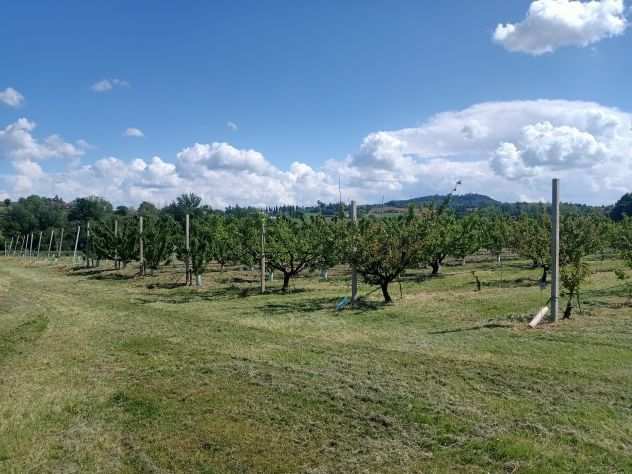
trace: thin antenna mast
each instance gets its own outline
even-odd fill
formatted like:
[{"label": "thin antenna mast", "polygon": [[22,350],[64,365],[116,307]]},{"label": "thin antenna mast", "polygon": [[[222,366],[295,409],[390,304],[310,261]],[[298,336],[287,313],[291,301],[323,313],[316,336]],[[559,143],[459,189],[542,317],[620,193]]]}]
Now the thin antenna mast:
[{"label": "thin antenna mast", "polygon": [[341,189],[341,179],[339,174],[339,177],[339,196],[339,204],[340,208],[342,208],[342,204]]}]

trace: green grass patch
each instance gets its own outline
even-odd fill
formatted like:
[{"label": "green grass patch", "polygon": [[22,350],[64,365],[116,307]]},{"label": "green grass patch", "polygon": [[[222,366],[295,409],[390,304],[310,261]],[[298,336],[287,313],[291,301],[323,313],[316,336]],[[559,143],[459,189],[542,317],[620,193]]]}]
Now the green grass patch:
[{"label": "green grass patch", "polygon": [[[361,285],[362,304],[336,313],[334,304],[349,291],[347,268],[333,269],[327,282],[310,273],[296,280],[288,294],[279,293],[280,281],[270,282],[270,294],[258,295],[256,273],[235,269],[205,274],[203,289],[183,287],[181,267],[164,268],[159,276],[138,278],[131,266],[123,272],[70,269],[63,265],[32,265],[13,258],[3,259],[0,273],[0,472],[528,472],[632,472],[632,307],[626,304],[627,289],[612,273],[622,263],[616,260],[592,261],[594,273],[583,293],[582,310],[571,320],[531,330],[525,324],[549,297],[538,286],[539,271],[518,260],[505,261],[502,270],[488,261],[446,266],[441,277],[430,277],[425,269],[410,271],[391,289],[396,303],[385,307],[370,286]],[[482,292],[474,291],[472,271],[483,281]]]}]

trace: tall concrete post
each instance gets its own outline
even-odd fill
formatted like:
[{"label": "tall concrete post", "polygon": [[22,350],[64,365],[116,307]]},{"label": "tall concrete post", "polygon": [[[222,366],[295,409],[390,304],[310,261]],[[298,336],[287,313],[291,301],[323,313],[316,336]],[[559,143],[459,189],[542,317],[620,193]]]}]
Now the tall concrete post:
[{"label": "tall concrete post", "polygon": [[25,237],[25,242],[23,254],[23,258],[25,258],[28,256],[29,240],[29,234],[27,233]]},{"label": "tall concrete post", "polygon": [[54,236],[54,230],[55,229],[51,230],[51,234],[49,242],[48,250],[47,254],[47,258],[50,259],[51,254],[52,244]]},{"label": "tall concrete post", "polygon": [[115,269],[119,269],[118,258],[118,220],[117,218],[114,222],[114,234],[116,245],[114,256],[114,265]]},{"label": "tall concrete post", "polygon": [[559,179],[556,178],[552,180],[552,198],[551,221],[552,226],[551,245],[551,274],[552,278],[551,289],[551,300],[550,305],[551,317],[553,321],[557,321],[559,313],[559,251],[560,247],[559,232],[559,225],[560,219],[559,210],[560,204],[559,183]]},{"label": "tall concrete post", "polygon": [[139,251],[140,269],[140,273],[143,277],[145,274],[144,250],[143,231],[143,216],[139,216]]},{"label": "tall concrete post", "polygon": [[265,248],[265,220],[266,219],[262,220],[261,235],[261,251],[260,274],[260,288],[262,295],[266,290],[266,284],[265,279],[266,271]]},{"label": "tall concrete post", "polygon": [[76,260],[78,245],[80,235],[80,231],[81,227],[79,225],[77,228],[77,231],[75,243],[73,257],[73,265],[75,265],[76,264]]},{"label": "tall concrete post", "polygon": [[191,264],[189,255],[190,249],[190,218],[189,214],[186,214],[185,225],[185,239],[186,255],[185,260],[186,284],[192,283],[192,278],[190,264]]},{"label": "tall concrete post", "polygon": [[[357,274],[355,268],[352,268],[351,283],[351,288],[352,292],[351,299],[352,303],[356,303],[358,295]],[[349,216],[353,223],[357,225],[357,209],[355,201],[351,201],[350,212]]]},{"label": "tall concrete post", "polygon": [[62,226],[60,233],[60,239],[58,247],[58,252],[57,254],[58,258],[61,258],[61,254],[63,246],[64,229]]},{"label": "tall concrete post", "polygon": [[14,248],[14,256],[19,256],[19,250],[21,243],[21,236],[22,235],[18,234],[16,240],[16,242]]},{"label": "tall concrete post", "polygon": [[37,254],[37,258],[39,258],[40,254],[42,238],[43,234],[44,233],[40,231],[38,243]]},{"label": "tall concrete post", "polygon": [[90,231],[90,222],[88,221],[86,225],[86,248],[85,250],[86,256],[85,260],[86,264],[86,268],[90,268],[92,264],[90,254],[91,254],[90,249],[90,240],[91,236]]}]

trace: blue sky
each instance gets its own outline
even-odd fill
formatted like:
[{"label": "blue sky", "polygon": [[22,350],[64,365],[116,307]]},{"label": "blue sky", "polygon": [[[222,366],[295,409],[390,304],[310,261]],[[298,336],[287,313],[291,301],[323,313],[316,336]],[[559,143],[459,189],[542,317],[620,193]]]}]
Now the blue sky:
[{"label": "blue sky", "polygon": [[[4,144],[0,135],[0,194],[14,198],[29,193],[104,193],[116,201],[134,204],[145,198],[165,202],[184,190],[198,191],[213,205],[297,203],[335,197],[338,176],[342,174],[347,197],[371,201],[447,191],[455,177],[464,177],[464,191],[486,193],[505,200],[546,198],[547,184],[554,174],[578,182],[568,186],[569,198],[586,202],[608,202],[625,191],[625,183],[605,183],[605,168],[627,174],[630,162],[620,151],[629,137],[589,128],[587,116],[614,114],[624,131],[632,106],[630,89],[632,37],[615,21],[627,15],[621,0],[603,0],[578,13],[570,0],[511,1],[499,0],[429,2],[409,1],[240,1],[186,2],[11,2],[4,6],[0,27],[0,92],[10,87],[25,98],[17,105],[0,104],[0,130],[5,129]],[[432,137],[422,128],[443,112],[458,112],[486,102],[507,104],[527,116],[516,119],[515,129],[500,136],[484,133],[494,143],[468,150],[443,147],[443,131]],[[36,125],[26,132],[41,145],[51,134],[76,147],[76,153],[53,150],[43,154],[15,151],[25,143],[11,139],[6,129],[21,117]],[[521,33],[505,39],[494,39],[498,24],[526,22]],[[486,130],[504,118],[495,108],[471,120]],[[567,101],[572,116],[559,111],[566,108],[545,103],[537,114],[531,108],[537,99]],[[536,9],[557,2],[562,26]],[[96,82],[117,79],[125,84],[99,93],[92,88]],[[539,51],[531,38],[550,38],[550,52]],[[194,157],[177,156],[197,143],[207,146]],[[127,128],[142,129],[143,137],[124,136]],[[500,148],[503,143],[515,143],[511,158]],[[529,131],[537,130],[537,144],[528,143]],[[564,157],[554,151],[569,144],[571,148]],[[578,26],[572,17],[576,12],[586,21]],[[294,162],[311,170],[291,171]],[[457,120],[455,131],[462,132],[465,126]],[[489,169],[471,167],[486,161]],[[244,182],[243,199],[236,184]],[[460,172],[454,164],[468,163]],[[84,139],[90,147],[75,144]]]}]

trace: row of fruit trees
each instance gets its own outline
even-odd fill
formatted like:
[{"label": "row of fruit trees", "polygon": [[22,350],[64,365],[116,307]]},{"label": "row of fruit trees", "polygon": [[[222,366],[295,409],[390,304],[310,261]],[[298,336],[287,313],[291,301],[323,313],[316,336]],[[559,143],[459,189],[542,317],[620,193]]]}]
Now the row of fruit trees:
[{"label": "row of fruit trees", "polygon": [[[463,260],[484,250],[500,261],[501,255],[509,251],[529,260],[535,268],[541,268],[541,283],[546,283],[550,260],[550,244],[551,226],[547,212],[513,218],[499,214],[470,213],[461,218],[441,208],[432,207],[416,208],[411,207],[406,214],[395,217],[365,216],[355,223],[341,215],[330,219],[317,215],[298,218],[284,217],[269,218],[264,213],[230,216],[212,212],[195,216],[190,221],[189,240],[187,246],[184,220],[165,214],[145,216],[141,235],[138,216],[114,217],[91,223],[90,232],[82,237],[80,246],[87,262],[97,265],[104,260],[112,260],[118,268],[138,261],[142,272],[157,273],[163,265],[179,260],[186,263],[198,283],[213,261],[222,269],[231,263],[253,267],[264,257],[268,268],[283,274],[283,290],[288,290],[291,280],[306,270],[325,270],[341,264],[354,268],[368,284],[380,286],[385,302],[392,302],[388,286],[410,268],[429,267],[433,276],[439,273],[447,258]],[[561,282],[568,298],[565,317],[570,317],[582,285],[591,273],[586,257],[615,250],[632,268],[632,219],[627,218],[617,224],[606,217],[569,215],[562,217],[560,225],[561,246],[560,250]]]}]

